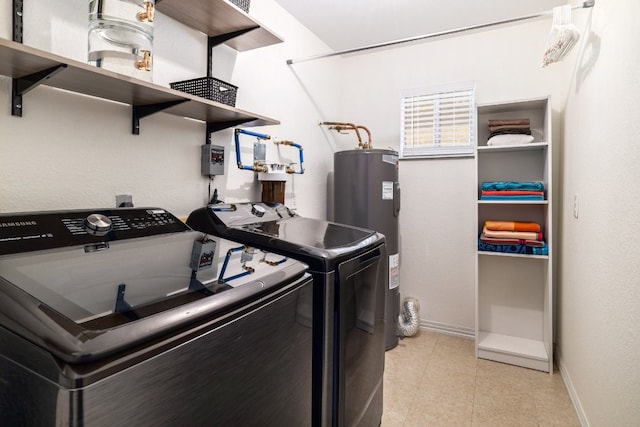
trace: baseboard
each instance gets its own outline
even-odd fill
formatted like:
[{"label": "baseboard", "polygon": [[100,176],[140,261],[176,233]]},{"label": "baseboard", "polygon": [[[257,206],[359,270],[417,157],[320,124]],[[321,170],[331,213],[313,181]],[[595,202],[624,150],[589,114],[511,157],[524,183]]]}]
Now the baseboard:
[{"label": "baseboard", "polygon": [[421,320],[420,323],[420,329],[426,330],[431,332],[444,334],[463,338],[473,340],[475,340],[475,330],[473,329],[431,321]]},{"label": "baseboard", "polygon": [[570,376],[563,361],[562,357],[556,346],[555,353],[556,364],[558,365],[559,371],[564,383],[577,415],[579,421],[582,427],[591,427],[587,419],[579,398],[571,380]]}]

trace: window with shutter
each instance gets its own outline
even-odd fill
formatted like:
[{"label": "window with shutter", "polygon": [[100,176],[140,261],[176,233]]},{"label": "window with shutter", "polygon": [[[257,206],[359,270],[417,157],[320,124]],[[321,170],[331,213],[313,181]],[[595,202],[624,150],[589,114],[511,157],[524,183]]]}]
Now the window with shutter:
[{"label": "window with shutter", "polygon": [[468,156],[474,154],[475,106],[475,85],[471,83],[464,83],[424,89],[415,89],[403,91],[401,102],[401,158],[447,157],[454,156]]}]

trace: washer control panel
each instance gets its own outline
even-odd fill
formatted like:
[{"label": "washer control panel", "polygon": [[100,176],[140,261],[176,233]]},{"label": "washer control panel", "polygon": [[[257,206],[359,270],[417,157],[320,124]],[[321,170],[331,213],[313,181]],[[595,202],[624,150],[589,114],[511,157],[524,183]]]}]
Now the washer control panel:
[{"label": "washer control panel", "polygon": [[284,205],[278,203],[270,204],[259,202],[245,203],[223,204],[209,205],[208,208],[213,216],[217,218],[227,226],[234,226],[283,220],[297,216],[297,214]]},{"label": "washer control panel", "polygon": [[166,210],[158,208],[121,208],[118,209],[58,211],[0,215],[0,255],[80,245],[92,245],[96,243],[109,242],[169,233],[191,231],[186,225]]}]

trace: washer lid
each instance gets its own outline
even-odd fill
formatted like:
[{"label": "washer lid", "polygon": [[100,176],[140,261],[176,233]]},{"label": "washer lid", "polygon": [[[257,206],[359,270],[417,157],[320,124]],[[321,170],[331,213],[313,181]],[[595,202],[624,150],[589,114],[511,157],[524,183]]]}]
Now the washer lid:
[{"label": "washer lid", "polygon": [[[191,230],[175,217],[163,211],[163,218],[155,222],[140,212],[116,213],[98,212],[113,221],[115,230],[96,234],[80,224],[88,216],[87,211],[0,215],[0,237],[5,255],[0,255],[0,325],[70,362],[83,362],[101,358],[155,337],[234,309],[303,276],[307,268],[304,264],[292,262],[251,278],[249,282],[233,287],[213,281],[198,280],[199,275],[189,267],[195,242],[201,240],[202,235]],[[114,216],[131,218],[117,222]],[[97,218],[106,228],[105,218]]]}]

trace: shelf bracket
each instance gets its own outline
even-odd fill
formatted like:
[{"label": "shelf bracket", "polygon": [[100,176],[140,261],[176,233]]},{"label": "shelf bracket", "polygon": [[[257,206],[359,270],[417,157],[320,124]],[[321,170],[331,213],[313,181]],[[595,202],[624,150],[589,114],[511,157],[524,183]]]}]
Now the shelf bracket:
[{"label": "shelf bracket", "polygon": [[261,27],[257,25],[228,33],[215,36],[208,36],[208,46],[209,50],[214,47],[236,37],[243,35],[247,33]]},{"label": "shelf bracket", "polygon": [[188,101],[188,99],[183,99],[179,100],[161,103],[137,106],[135,105],[132,106],[132,134],[139,135],[140,129],[140,124],[139,126],[140,119],[163,110],[182,103]]},{"label": "shelf bracket", "polygon": [[62,64],[25,76],[18,78],[12,78],[12,115],[20,117],[22,116],[22,96],[39,85],[43,82],[67,67],[67,64]]},{"label": "shelf bracket", "polygon": [[23,0],[13,0],[13,31],[12,38],[14,42],[23,43]]},{"label": "shelf bracket", "polygon": [[236,126],[253,120],[255,119],[242,119],[244,120],[239,120],[220,122],[206,122],[206,144],[211,144],[211,134],[214,132]]},{"label": "shelf bracket", "polygon": [[213,47],[222,44],[227,41],[234,38],[242,35],[254,30],[260,28],[259,26],[254,26],[248,28],[224,34],[216,36],[208,36],[207,41],[207,69],[208,77],[212,77],[212,67],[213,63],[212,52]]}]

